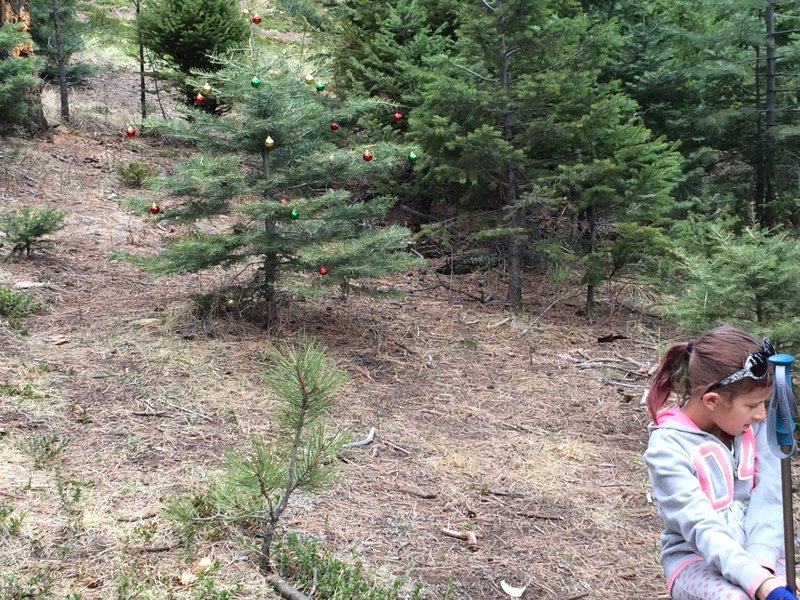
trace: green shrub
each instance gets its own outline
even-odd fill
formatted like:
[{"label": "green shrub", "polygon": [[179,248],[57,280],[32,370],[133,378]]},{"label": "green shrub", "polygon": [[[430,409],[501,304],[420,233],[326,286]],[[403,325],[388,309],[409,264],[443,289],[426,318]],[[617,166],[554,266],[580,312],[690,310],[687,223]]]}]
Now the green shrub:
[{"label": "green shrub", "polygon": [[12,244],[12,253],[25,251],[26,256],[31,256],[31,245],[44,236],[63,228],[68,211],[53,207],[35,208],[26,205],[19,210],[8,211],[0,214],[0,238]]},{"label": "green shrub", "polygon": [[15,291],[0,285],[0,317],[15,319],[22,317],[40,310],[41,306],[36,299],[21,291]]},{"label": "green shrub", "polygon": [[[361,600],[394,600],[401,597],[401,589],[404,583],[403,579],[396,579],[389,585],[381,585],[357,563],[348,563],[321,549],[320,542],[316,538],[289,533],[277,544],[274,553],[276,568],[281,575],[292,581],[299,590],[307,590],[316,585],[315,598],[322,600],[344,598],[357,598]],[[414,600],[421,598],[421,584],[416,584],[410,598]]]},{"label": "green shrub", "polygon": [[120,165],[115,168],[115,172],[122,182],[129,187],[139,188],[143,186],[146,180],[157,175],[156,170],[152,167],[136,161],[132,161],[126,165]]}]

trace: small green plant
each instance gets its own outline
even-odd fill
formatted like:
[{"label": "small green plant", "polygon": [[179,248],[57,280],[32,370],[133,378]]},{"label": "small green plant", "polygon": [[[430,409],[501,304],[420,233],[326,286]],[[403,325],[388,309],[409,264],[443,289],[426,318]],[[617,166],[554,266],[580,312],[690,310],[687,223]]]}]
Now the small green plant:
[{"label": "small green plant", "polygon": [[[382,585],[366,572],[361,565],[348,563],[321,549],[319,540],[310,536],[301,536],[294,533],[290,533],[275,544],[274,554],[276,570],[283,576],[293,581],[300,591],[307,590],[316,585],[314,597],[320,600],[346,598],[357,598],[361,600],[394,600],[399,598],[405,581],[400,577],[389,585]],[[414,587],[411,598],[417,600],[421,598],[421,584],[417,583]]]},{"label": "small green plant", "polygon": [[0,538],[19,534],[24,518],[24,513],[13,514],[16,512],[16,507],[11,502],[2,502],[0,505]]},{"label": "small green plant", "polygon": [[17,319],[40,310],[41,306],[37,300],[31,296],[21,291],[12,290],[4,286],[0,285],[0,317],[5,317],[11,319]]},{"label": "small green plant", "polygon": [[136,161],[132,161],[126,165],[120,165],[115,168],[116,174],[125,185],[136,188],[141,188],[148,179],[154,177],[157,173],[153,167]]},{"label": "small green plant", "polygon": [[2,575],[0,579],[0,597],[4,600],[46,600],[52,597],[52,590],[54,582],[54,578],[50,567],[42,567],[33,572],[27,579],[23,579],[18,573],[14,572]]},{"label": "small green plant", "polygon": [[35,390],[30,382],[26,382],[23,384],[17,384],[5,382],[0,383],[0,396],[4,396],[17,397],[25,399],[34,399],[40,396]]},{"label": "small green plant", "polygon": [[55,462],[63,451],[69,445],[69,438],[54,432],[43,434],[35,434],[24,440],[22,446],[22,450],[33,457],[35,468],[44,468]]},{"label": "small green plant", "polygon": [[229,587],[218,588],[214,576],[220,567],[219,561],[215,561],[211,568],[200,574],[194,587],[194,593],[191,600],[231,600],[234,593],[242,586],[238,585],[228,588]]},{"label": "small green plant", "polygon": [[152,541],[158,529],[157,523],[153,522],[141,523],[136,525],[133,529],[133,534],[142,540],[146,544],[150,544]]},{"label": "small green plant", "polygon": [[20,209],[0,213],[0,237],[12,245],[12,253],[24,251],[26,256],[30,258],[32,244],[47,235],[59,230],[65,226],[65,221],[68,211],[53,207],[36,208],[26,205]]}]

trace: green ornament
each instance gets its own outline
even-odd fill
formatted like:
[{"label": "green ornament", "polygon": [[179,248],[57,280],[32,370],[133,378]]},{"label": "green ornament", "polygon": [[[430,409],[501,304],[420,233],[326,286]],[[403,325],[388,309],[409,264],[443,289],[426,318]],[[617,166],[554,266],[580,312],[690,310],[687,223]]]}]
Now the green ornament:
[{"label": "green ornament", "polygon": [[261,82],[261,80],[257,77],[253,77],[251,81],[251,84],[253,88],[257,88],[260,86]]},{"label": "green ornament", "polygon": [[298,219],[299,215],[299,213],[296,209],[292,209],[292,210],[290,213],[290,218],[294,220]]},{"label": "green ornament", "polygon": [[317,82],[315,85],[316,89],[320,92],[324,90],[326,86],[327,85],[323,82]]},{"label": "green ornament", "polygon": [[408,156],[408,160],[413,163],[414,161],[415,163],[418,157],[416,153],[412,151],[413,152],[410,152]]}]

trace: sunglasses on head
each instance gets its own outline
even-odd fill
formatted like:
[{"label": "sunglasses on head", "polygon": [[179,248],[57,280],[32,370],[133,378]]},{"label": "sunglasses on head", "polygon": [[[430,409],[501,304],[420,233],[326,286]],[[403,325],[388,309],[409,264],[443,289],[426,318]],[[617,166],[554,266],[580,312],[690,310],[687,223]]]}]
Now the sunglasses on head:
[{"label": "sunglasses on head", "polygon": [[707,389],[709,391],[739,381],[747,377],[756,380],[760,380],[766,377],[769,369],[769,357],[775,355],[775,350],[772,344],[768,338],[764,338],[762,346],[762,350],[749,354],[745,361],[743,368],[736,372],[715,383]]}]

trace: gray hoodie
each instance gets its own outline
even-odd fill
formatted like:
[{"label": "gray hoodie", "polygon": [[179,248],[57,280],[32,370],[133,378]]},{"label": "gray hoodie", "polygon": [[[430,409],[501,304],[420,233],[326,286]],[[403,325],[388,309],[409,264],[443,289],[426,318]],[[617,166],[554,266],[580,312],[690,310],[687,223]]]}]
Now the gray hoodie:
[{"label": "gray hoodie", "polygon": [[748,430],[734,439],[732,451],[714,435],[701,430],[676,406],[660,412],[657,421],[649,426],[649,444],[644,456],[656,504],[663,523],[661,560],[669,590],[682,569],[694,561],[703,560],[755,598],[756,589],[772,575],[764,567],[773,570],[778,559],[783,557],[783,526],[781,504],[780,461],[768,448],[766,423],[754,422]]}]

